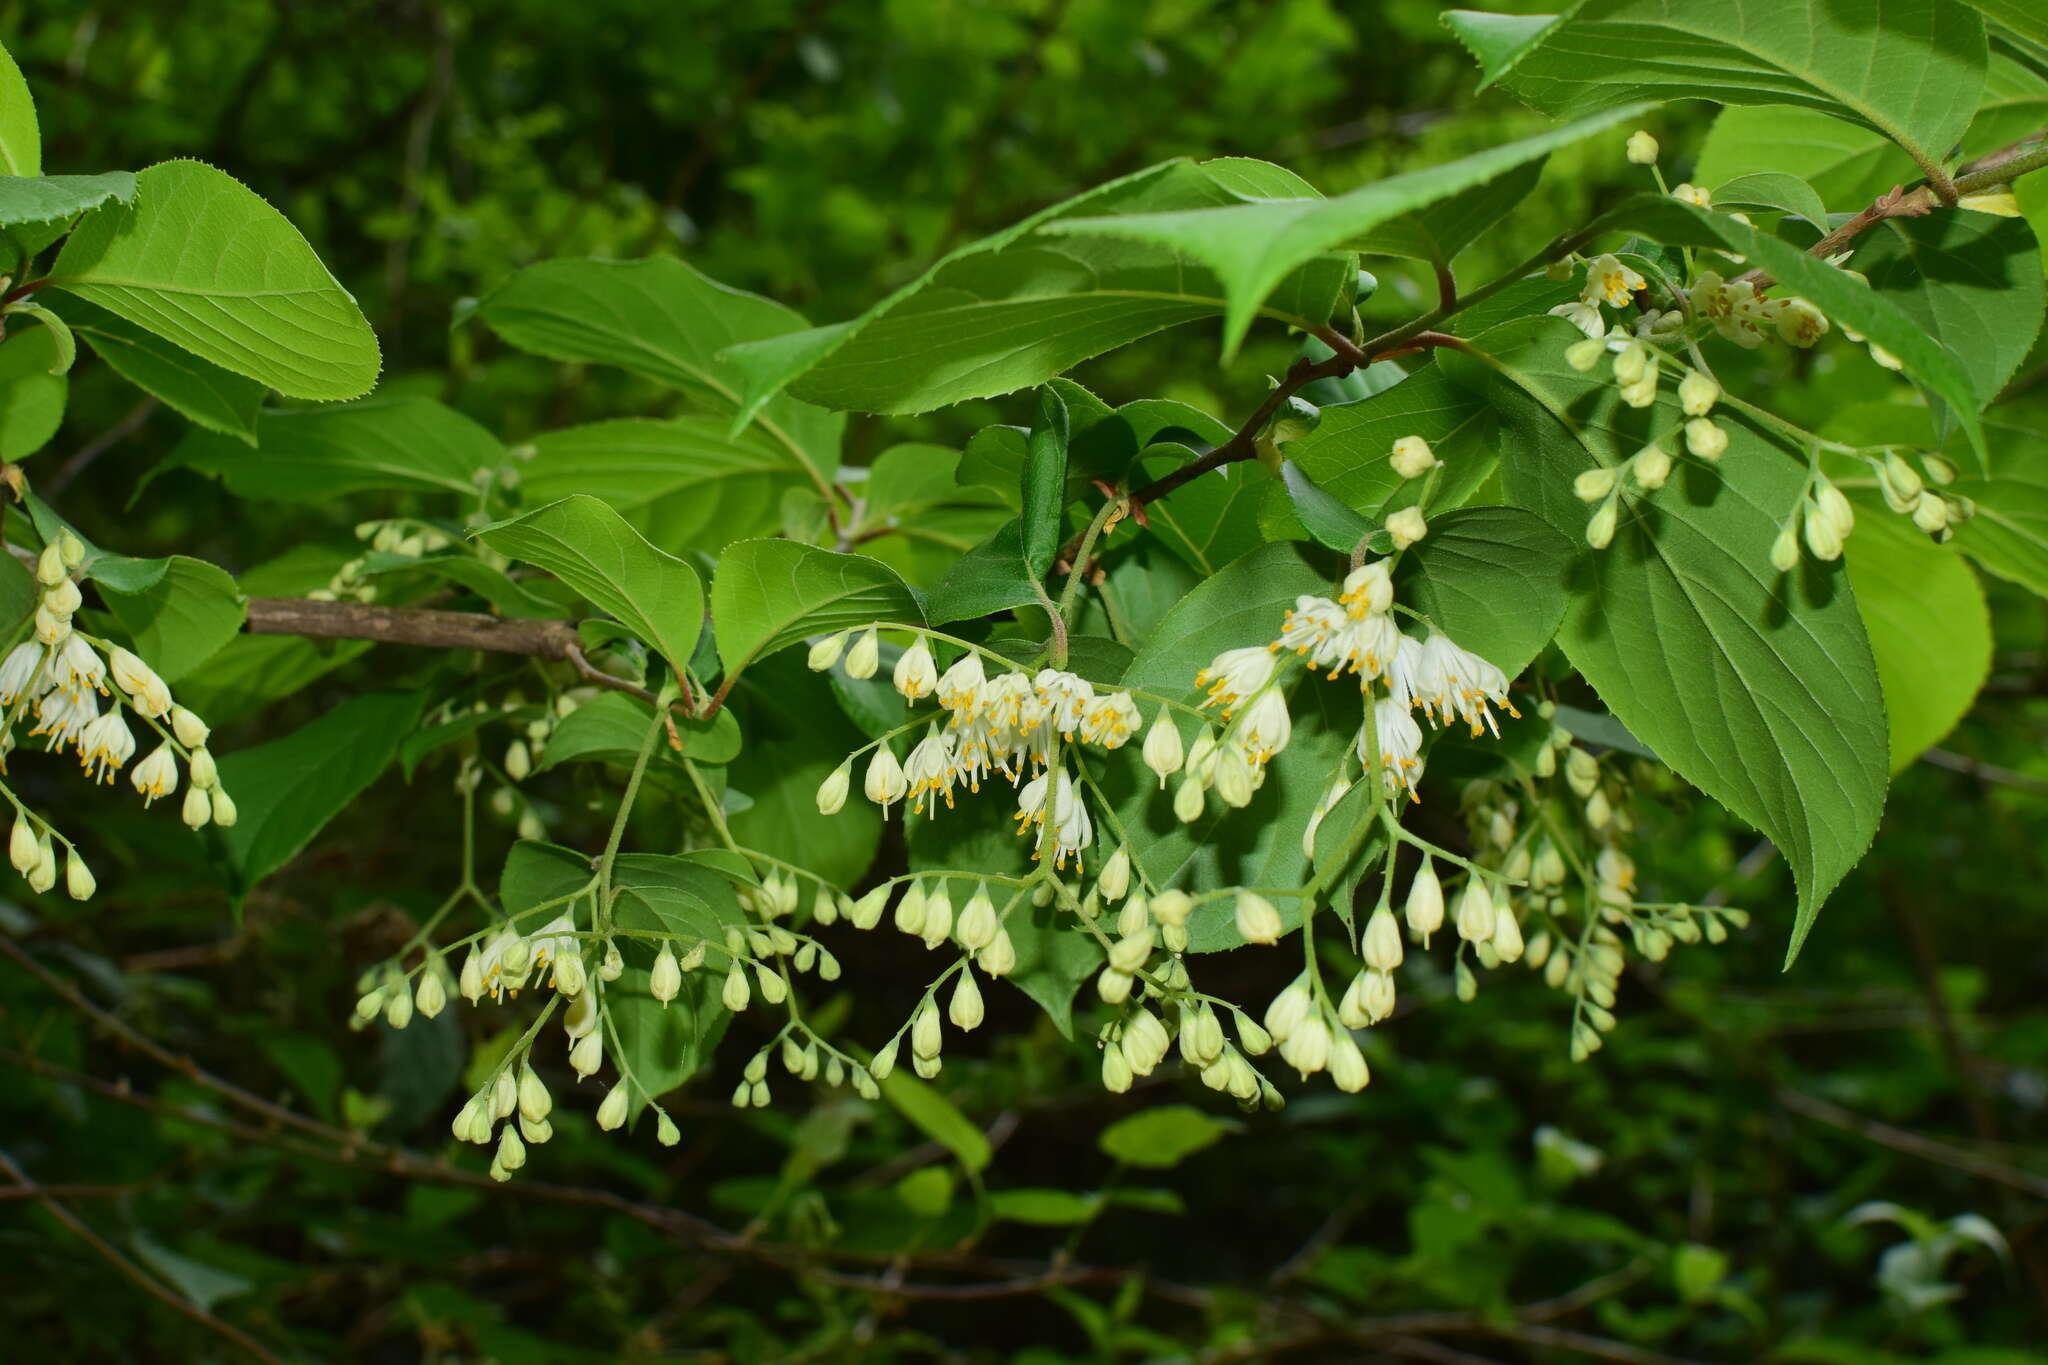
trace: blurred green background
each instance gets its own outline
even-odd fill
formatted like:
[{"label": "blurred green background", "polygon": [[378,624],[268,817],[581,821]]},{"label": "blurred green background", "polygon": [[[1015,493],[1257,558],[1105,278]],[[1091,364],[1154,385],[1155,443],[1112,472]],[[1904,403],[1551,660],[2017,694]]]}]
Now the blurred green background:
[{"label": "blurred green background", "polygon": [[[678,1149],[598,1135],[578,1102],[521,1179],[502,1189],[405,1179],[371,1154],[310,1156],[287,1128],[221,1131],[216,1097],[101,1031],[12,962],[0,963],[0,1150],[66,1199],[109,1245],[290,1359],[391,1361],[1238,1360],[2022,1362],[2048,1334],[2048,890],[2048,661],[2040,602],[1990,584],[2001,648],[1985,698],[1937,758],[1906,770],[1872,855],[1830,904],[1793,972],[1782,974],[1789,880],[1748,832],[1677,798],[1658,817],[1653,891],[1752,907],[1748,933],[1631,976],[1620,1031],[1590,1064],[1565,1061],[1566,1005],[1532,978],[1501,977],[1465,1007],[1440,979],[1403,986],[1404,1014],[1375,1033],[1374,1084],[1358,1097],[1304,1090],[1284,1112],[1241,1119],[1166,1070],[1119,1098],[1025,1000],[992,992],[991,1026],[951,1051],[939,1088],[996,1143],[989,1188],[1113,1192],[1085,1231],[1013,1220],[964,1251],[965,1200],[901,1184],[944,1154],[893,1110],[787,1084],[765,1112],[724,1105],[746,1050],[734,1046],[696,1087]],[[240,176],[298,223],[380,331],[390,392],[431,392],[511,439],[577,419],[663,411],[654,389],[513,354],[462,320],[464,304],[523,264],[555,256],[668,254],[828,322],[852,315],[944,250],[1080,189],[1170,156],[1250,155],[1286,164],[1329,192],[1513,138],[1542,121],[1477,83],[1432,3],[1282,0],[593,0],[25,3],[0,3],[0,32],[36,90],[50,167],[86,172],[195,155]],[[402,1033],[345,1030],[357,966],[398,943],[453,878],[446,776],[390,776],[237,914],[170,830],[53,779],[34,801],[121,851],[90,907],[0,905],[0,924],[179,1056],[318,1120],[433,1153],[484,1020],[460,1010]],[[185,471],[148,478],[183,429],[99,368],[80,367],[63,436],[37,461],[36,484],[92,535],[131,554],[200,553],[242,574],[302,544],[345,541],[376,500],[276,517]],[[19,1360],[247,1359],[216,1333],[152,1300],[35,1205],[0,1185],[0,1259]],[[1078,377],[1112,401],[1165,394],[1232,418],[1254,403],[1291,344],[1268,336],[1226,374],[1201,327],[1091,363]],[[1641,179],[1611,145],[1556,156],[1538,190],[1461,267],[1484,279]],[[1187,1102],[1240,1126],[1172,1170],[1122,1168],[1097,1145],[1104,1127],[1144,1107]],[[277,706],[228,716],[227,745],[255,743],[366,687],[427,685],[433,666],[386,650]],[[994,402],[851,427],[851,462],[905,438],[951,442],[1022,409]],[[897,1014],[920,982],[878,945],[849,943],[842,1013]],[[1677,105],[1655,127],[1682,174],[1714,110]],[[1370,314],[1399,320],[1435,285],[1390,262]],[[1860,397],[1811,374],[1778,396],[1808,421]],[[1229,993],[1263,1000],[1288,973],[1247,953]],[[1845,1219],[1874,1200],[1898,1205],[1900,1222]],[[94,1089],[75,1073],[133,1087],[142,1106]],[[677,1211],[727,1230],[705,1242]]]}]

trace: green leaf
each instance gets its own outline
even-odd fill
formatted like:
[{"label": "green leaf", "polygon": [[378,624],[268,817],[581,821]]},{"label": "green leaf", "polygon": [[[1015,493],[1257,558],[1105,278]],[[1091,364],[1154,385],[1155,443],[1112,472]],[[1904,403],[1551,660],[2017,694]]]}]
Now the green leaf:
[{"label": "green leaf", "polygon": [[1443,19],[1482,62],[1484,88],[1497,82],[1553,117],[1575,118],[1641,99],[1710,99],[1726,105],[1791,105],[1854,118],[1912,151],[1923,164],[1939,162],[1968,126],[1984,83],[1988,52],[1981,20],[1952,0],[1833,0],[1821,5],[1755,5],[1736,0],[1580,0],[1538,31],[1530,18],[1451,10]]},{"label": "green leaf", "polygon": [[556,599],[564,593],[545,594],[547,589],[560,589],[550,580],[515,581],[507,573],[466,552],[467,546],[418,556],[374,550],[360,558],[359,575],[366,578],[411,574],[450,581],[480,596],[502,615],[540,619],[560,617],[570,604]]},{"label": "green leaf", "polygon": [[1148,1169],[1170,1169],[1242,1127],[1234,1122],[1216,1118],[1189,1105],[1165,1105],[1135,1113],[1112,1124],[1101,1132],[1097,1143],[1104,1153],[1121,1164]]},{"label": "green leaf", "polygon": [[[741,411],[744,371],[718,354],[735,344],[776,337],[807,326],[802,316],[772,300],[724,286],[673,258],[656,258],[639,261],[553,260],[525,268],[481,299],[476,316],[508,342],[525,350],[560,360],[616,366],[676,388],[713,416],[729,417]],[[779,396],[747,414],[821,489],[837,465],[844,417]]]},{"label": "green leaf", "polygon": [[[648,987],[649,970],[658,950],[649,939],[626,946],[627,969],[618,981],[603,987],[605,1003],[618,1030],[624,1063],[640,1086],[632,1095],[632,1108],[637,1113],[643,1098],[658,1098],[682,1084],[710,1059],[731,1018],[720,997],[722,973],[710,969],[686,973],[678,996],[665,1006],[652,997]],[[746,922],[729,882],[717,871],[681,857],[627,853],[614,864],[614,886],[621,891],[617,921],[622,929],[664,932],[681,936],[677,951],[686,952],[695,939],[721,943],[726,928]]]},{"label": "green leaf", "polygon": [[197,425],[255,443],[257,418],[267,388],[261,383],[214,365],[83,299],[71,299],[64,302],[62,318],[117,373]]},{"label": "green leaf", "polygon": [[[1151,532],[1202,575],[1211,574],[1260,543],[1258,508],[1274,482],[1263,464],[1245,462],[1227,465],[1197,476],[1145,507]],[[1152,445],[1139,466],[1145,480],[1157,478],[1200,457],[1194,449],[1178,444]]]},{"label": "green leaf", "polygon": [[263,415],[254,448],[244,440],[209,432],[190,432],[173,451],[166,467],[186,467],[217,478],[241,497],[265,501],[318,502],[365,491],[411,491],[474,497],[476,471],[495,469],[505,456],[501,444],[486,428],[453,409],[427,398],[375,399],[331,408],[274,411]]},{"label": "green leaf", "polygon": [[0,171],[17,176],[36,176],[41,174],[41,143],[37,115],[31,93],[18,65],[4,48],[0,48]]},{"label": "green leaf", "polygon": [[1428,535],[1401,558],[1396,599],[1425,614],[1457,643],[1499,667],[1511,679],[1518,675],[1552,638],[1568,607],[1568,572],[1575,554],[1573,543],[1533,512],[1511,507],[1474,507],[1444,513],[1430,520]]},{"label": "green leaf", "polygon": [[737,674],[756,659],[814,635],[881,622],[923,625],[924,617],[916,598],[893,570],[875,560],[788,541],[763,539],[738,542],[726,548],[714,575],[711,597],[717,647],[728,676]]},{"label": "green leaf", "polygon": [[1823,201],[1810,185],[1797,177],[1781,172],[1766,171],[1741,175],[1711,190],[1714,208],[1726,211],[1753,209],[1790,214],[1803,219],[1825,234],[1831,227]]},{"label": "green leaf", "polygon": [[652,546],[616,512],[594,497],[577,494],[520,516],[479,529],[475,534],[497,551],[547,570],[596,606],[627,626],[637,637],[661,653],[679,676],[691,657],[704,621],[704,594],[697,573],[686,563]]},{"label": "green leaf", "polygon": [[2006,27],[2022,37],[2039,44],[2048,44],[2048,15],[2031,0],[1965,0],[1974,8],[1988,18]]},{"label": "green leaf", "polygon": [[[1443,464],[1434,506],[1457,506],[1490,477],[1498,459],[1491,415],[1468,391],[1450,382],[1434,363],[1364,400],[1324,411],[1315,432],[1286,444],[1286,454],[1319,488],[1376,526],[1398,507],[1415,502],[1421,484],[1403,480],[1388,461],[1395,441],[1410,434],[1423,437]],[[1279,489],[1266,496],[1260,522],[1269,538],[1302,534],[1292,527],[1299,513]]]},{"label": "green leaf", "polygon": [[1539,158],[1516,166],[1494,178],[1385,223],[1347,243],[1348,248],[1366,254],[1396,255],[1419,260],[1447,269],[1458,254],[1490,228],[1507,220],[1514,207],[1529,195],[1541,177],[1544,161]]},{"label": "green leaf", "polygon": [[[1774,840],[1794,872],[1801,896],[1788,959],[1795,955],[1823,900],[1869,845],[1882,811],[1887,783],[1887,738],[1875,663],[1845,575],[1808,563],[1796,575],[1776,575],[1768,561],[1782,519],[1805,488],[1806,458],[1734,414],[1716,417],[1731,445],[1717,470],[1688,465],[1666,492],[1628,506],[1609,549],[1581,553],[1571,605],[1558,637],[1568,656],[1616,716],[1682,776]],[[1578,544],[1589,513],[1571,487],[1584,468],[1617,464],[1682,417],[1669,394],[1652,409],[1623,408],[1604,375],[1575,373],[1561,357],[1576,331],[1562,320],[1542,318],[1499,327],[1477,341],[1504,369],[1453,354],[1441,360],[1451,377],[1494,402],[1518,453],[1502,467],[1507,494]]]},{"label": "green leaf", "polygon": [[1317,257],[1394,219],[1494,179],[1554,151],[1639,114],[1643,106],[1631,105],[1443,165],[1386,179],[1330,199],[1297,199],[1162,212],[1126,212],[1121,216],[1075,217],[1047,224],[1048,233],[1106,237],[1155,245],[1190,257],[1214,271],[1226,294],[1225,350],[1233,353],[1258,309],[1286,276]]},{"label": "green leaf", "polygon": [[[1063,220],[1085,213],[1150,214],[1265,201],[1313,200],[1315,190],[1281,168],[1230,163],[1169,162],[1138,172],[1048,208],[997,234],[957,249],[923,275],[852,322],[730,352],[756,374],[755,392],[770,392],[787,383],[795,394],[833,407],[887,413],[916,412],[1041,384],[1086,359],[1172,326],[1223,312],[1220,284],[1173,245],[1064,238],[1053,234]],[[1306,254],[1284,289],[1273,289],[1264,314],[1307,329],[1324,324],[1353,276],[1349,257],[1310,261],[1320,250]],[[1244,308],[1246,322],[1260,301]]]},{"label": "green leaf", "polygon": [[[598,762],[629,765],[635,761],[654,718],[653,707],[641,699],[613,691],[587,701],[560,721],[533,769],[536,774],[566,762]],[[655,763],[663,762],[664,755],[713,764],[728,762],[741,750],[738,722],[724,709],[708,721],[675,718],[676,735],[683,743],[679,752],[664,734],[657,742]]]},{"label": "green leaf", "polygon": [[1055,1189],[1021,1188],[989,1192],[990,1211],[996,1218],[1032,1226],[1069,1227],[1084,1225],[1093,1219],[1102,1202],[1098,1196]]},{"label": "green leaf", "polygon": [[909,1173],[896,1182],[895,1193],[904,1206],[920,1218],[935,1219],[943,1216],[952,1204],[955,1177],[948,1167],[927,1167]]},{"label": "green leaf", "polygon": [[[367,641],[318,641],[293,637],[238,635],[208,659],[205,666],[179,684],[179,698],[217,728],[279,698],[288,696],[373,648]],[[326,585],[349,554],[319,545],[306,545],[248,571],[238,578],[238,589],[246,596],[297,596]]]},{"label": "green leaf", "polygon": [[729,438],[724,418],[691,416],[668,421],[633,419],[607,421],[542,433],[531,440],[534,456],[521,470],[521,494],[532,503],[548,502],[580,491],[602,499],[656,544],[676,553],[693,550],[714,554],[735,539],[766,534],[779,528],[781,501],[789,489],[809,486],[806,472],[785,447],[757,428]]},{"label": "green leaf", "polygon": [[69,389],[67,378],[51,372],[57,361],[60,344],[54,331],[45,327],[37,327],[16,335],[0,348],[0,459],[19,460],[44,447],[61,427]]},{"label": "green leaf", "polygon": [[1726,1252],[1697,1243],[1684,1243],[1674,1249],[1672,1259],[1672,1274],[1674,1286],[1684,1303],[1695,1304],[1703,1302],[1726,1277],[1729,1261]]},{"label": "green leaf", "polygon": [[938,1090],[898,1068],[881,1083],[883,1097],[929,1138],[946,1148],[970,1174],[978,1173],[987,1167],[994,1153],[984,1133]]},{"label": "green leaf", "polygon": [[375,337],[352,298],[333,278],[295,227],[260,197],[229,175],[196,161],[169,161],[138,173],[136,207],[107,206],[93,211],[68,238],[49,281],[221,366],[293,397],[330,400],[359,397],[374,385],[381,364]]},{"label": "green leaf", "polygon": [[1027,571],[1041,580],[1051,567],[1064,531],[1069,430],[1067,407],[1057,392],[1047,389],[1040,392],[1036,421],[1026,441],[1026,460],[1022,474],[1020,531],[1023,559]]},{"label": "green leaf", "polygon": [[1325,546],[1348,553],[1367,541],[1375,532],[1375,526],[1315,484],[1293,460],[1285,460],[1281,467],[1282,481],[1296,516],[1314,539]]},{"label": "green leaf", "polygon": [[1711,189],[1718,204],[1722,187],[1755,173],[1783,173],[1809,185],[1828,208],[1860,208],[1895,186],[1913,183],[1921,174],[1907,153],[1879,133],[1811,109],[1776,107],[1726,107],[1715,117],[1694,169],[1692,180]]},{"label": "green leaf", "polygon": [[127,594],[102,586],[105,603],[133,639],[134,649],[168,682],[178,682],[209,659],[238,635],[245,616],[244,600],[231,575],[207,561],[175,555],[166,560],[161,578],[141,593]]},{"label": "green leaf", "polygon": [[0,556],[0,628],[11,629],[27,619],[38,603],[40,590],[28,568],[20,559],[12,555]]},{"label": "green leaf", "polygon": [[934,626],[988,615],[1006,609],[1038,603],[1039,591],[1023,557],[1021,522],[1013,518],[986,540],[961,556],[933,589],[926,601],[927,620]]},{"label": "green leaf", "polygon": [[2026,221],[1978,213],[1937,212],[1920,219],[1890,219],[1862,235],[1851,267],[1867,275],[1871,288],[1909,317],[1962,364],[1978,409],[1996,397],[2027,355],[2040,328],[2048,296],[2039,247]]},{"label": "green leaf", "polygon": [[403,693],[370,693],[347,700],[291,734],[252,748],[230,752],[219,758],[220,781],[239,807],[239,822],[221,833],[241,894],[287,863],[337,814],[381,774],[418,717],[425,696],[415,691]]},{"label": "green leaf", "polygon": [[1993,643],[1990,615],[1980,583],[1955,546],[1937,546],[1889,513],[1881,502],[1860,508],[1857,529],[1847,546],[1845,561],[1874,655],[1889,724],[1891,769],[1895,774],[1944,737],[1968,711],[1990,671]]},{"label": "green leaf", "polygon": [[528,706],[506,711],[496,708],[466,711],[451,718],[427,725],[406,736],[398,747],[397,756],[404,778],[409,783],[421,762],[433,753],[490,725],[502,724],[519,730],[542,714],[538,707]]},{"label": "green leaf", "polygon": [[963,453],[946,447],[903,443],[877,455],[859,492],[857,524],[848,532],[868,555],[890,565],[913,586],[934,588],[962,558],[1011,519],[1011,501],[994,489],[962,484],[956,477]]},{"label": "green leaf", "polygon": [[137,180],[132,172],[119,171],[93,175],[0,175],[0,226],[66,222],[104,204],[133,205]]}]

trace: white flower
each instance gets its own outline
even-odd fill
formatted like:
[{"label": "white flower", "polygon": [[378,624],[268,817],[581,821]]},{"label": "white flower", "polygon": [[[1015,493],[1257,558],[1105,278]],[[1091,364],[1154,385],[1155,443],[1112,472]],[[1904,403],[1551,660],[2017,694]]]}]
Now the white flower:
[{"label": "white flower", "polygon": [[1426,441],[1420,435],[1408,435],[1395,440],[1389,459],[1394,471],[1404,480],[1420,477],[1441,464]]},{"label": "white flower", "polygon": [[1379,676],[1395,657],[1401,637],[1398,627],[1390,616],[1376,613],[1347,619],[1327,648],[1325,661],[1331,666],[1333,677],[1349,671],[1357,674],[1363,683]]},{"label": "white flower", "polygon": [[[1423,765],[1420,755],[1422,732],[1407,707],[1390,698],[1376,701],[1373,708],[1374,731],[1379,750],[1378,758],[1387,790],[1392,793],[1405,789],[1416,800],[1414,788],[1422,774]],[[1366,745],[1366,731],[1361,727],[1357,747],[1360,761],[1371,764],[1372,756]]]},{"label": "white flower", "polygon": [[49,748],[55,750],[75,742],[81,731],[99,715],[98,706],[94,693],[54,690],[44,695],[37,704],[36,711],[38,723],[30,735],[49,735]]},{"label": "white flower", "polygon": [[495,1001],[502,1000],[508,991],[515,996],[528,980],[533,969],[533,953],[525,938],[508,924],[486,943],[478,960],[478,976],[483,993],[488,993]]},{"label": "white flower", "polygon": [[1142,761],[1158,776],[1161,790],[1165,787],[1168,776],[1180,770],[1185,758],[1182,737],[1163,702],[1148,732],[1142,750]]},{"label": "white flower", "polygon": [[1277,942],[1284,931],[1283,923],[1277,909],[1265,898],[1249,890],[1239,889],[1235,899],[1235,919],[1239,934],[1249,944],[1271,944]]},{"label": "white flower", "polygon": [[1646,287],[1646,282],[1640,274],[1622,263],[1613,254],[1603,254],[1590,263],[1581,300],[1588,305],[1624,306],[1629,303],[1633,295]]},{"label": "white flower", "polygon": [[1388,518],[1385,525],[1396,550],[1404,550],[1424,538],[1427,533],[1427,525],[1420,506],[1412,505],[1398,511]]},{"label": "white flower", "polygon": [[1196,686],[1207,688],[1206,697],[1200,704],[1204,709],[1213,704],[1221,705],[1224,716],[1228,717],[1239,701],[1263,688],[1271,679],[1276,668],[1272,652],[1265,647],[1249,646],[1223,652],[1196,675]]},{"label": "white flower", "polygon": [[129,771],[129,781],[141,795],[141,805],[148,806],[159,796],[169,796],[178,789],[178,757],[168,745],[159,745],[144,759]]},{"label": "white flower", "polygon": [[45,654],[44,646],[32,641],[24,641],[13,649],[0,664],[0,705],[11,705],[34,686],[47,683],[48,675],[40,670]]},{"label": "white flower", "polygon": [[1040,671],[1033,681],[1033,689],[1046,706],[1045,721],[1063,737],[1071,738],[1079,726],[1083,716],[1095,697],[1093,685],[1071,672],[1049,668]]},{"label": "white flower", "polygon": [[1453,715],[1466,722],[1475,737],[1488,728],[1499,735],[1490,707],[1497,704],[1512,716],[1520,717],[1507,696],[1508,679],[1502,671],[1484,659],[1456,645],[1448,636],[1433,633],[1423,645],[1398,687],[1393,688],[1397,697],[1406,692],[1435,725],[1446,725]]},{"label": "white flower", "polygon": [[59,684],[75,691],[105,691],[106,666],[92,647],[84,638],[74,633],[66,638],[55,650],[52,660],[52,672]]},{"label": "white flower", "polygon": [[47,606],[38,606],[34,614],[34,627],[36,639],[45,645],[54,646],[62,642],[72,631],[70,618],[52,613]]},{"label": "white flower", "polygon": [[81,762],[94,781],[111,781],[114,773],[134,754],[136,743],[117,707],[87,724],[80,733],[78,744]]},{"label": "white flower", "polygon": [[1781,338],[1789,344],[1803,348],[1811,347],[1831,329],[1828,319],[1808,301],[1796,297],[1771,301],[1763,307],[1776,327]]},{"label": "white flower", "polygon": [[1042,773],[1025,784],[1019,792],[1017,819],[1020,833],[1034,831],[1034,861],[1043,858],[1049,840],[1054,867],[1063,868],[1068,857],[1075,857],[1078,870],[1080,854],[1093,843],[1092,822],[1081,794],[1062,767],[1055,772]]},{"label": "white flower", "polygon": [[865,680],[873,677],[879,665],[879,642],[876,629],[871,627],[857,638],[845,657],[844,667],[847,677],[857,680]]},{"label": "white flower", "polygon": [[1337,601],[1346,607],[1350,616],[1355,619],[1368,614],[1386,613],[1392,607],[1393,591],[1389,561],[1382,559],[1364,564],[1350,571],[1343,581]]},{"label": "white flower", "polygon": [[168,714],[172,706],[171,694],[166,684],[146,663],[126,649],[116,646],[110,656],[110,670],[113,679],[129,697],[136,709],[147,717],[160,718]]},{"label": "white flower", "polygon": [[1295,606],[1284,611],[1282,628],[1274,644],[1275,649],[1288,649],[1305,658],[1311,668],[1322,666],[1330,660],[1327,651],[1332,640],[1348,619],[1345,609],[1330,598],[1303,593],[1297,597]]},{"label": "white flower", "polygon": [[920,636],[899,658],[893,671],[892,680],[896,690],[909,700],[917,701],[931,694],[937,686],[938,677],[933,657],[924,639]]},{"label": "white flower", "polygon": [[[561,914],[548,922],[532,935],[529,940],[533,969],[537,972],[553,968],[557,978],[568,961],[574,960],[580,970],[580,951],[573,920],[569,914]],[[563,990],[564,995],[578,994],[576,990]]]},{"label": "white flower", "polygon": [[1671,197],[1699,208],[1706,209],[1711,207],[1711,193],[1705,188],[1684,182],[1671,191]]},{"label": "white flower", "polygon": [[903,769],[903,775],[908,784],[907,794],[914,811],[922,816],[936,814],[938,800],[943,799],[948,809],[953,806],[952,788],[959,775],[955,765],[952,738],[934,725],[928,728],[927,735],[911,751]]},{"label": "white flower", "polygon": [[816,807],[821,814],[830,816],[837,813],[843,806],[850,787],[851,761],[849,760],[836,767],[821,784],[816,794]]},{"label": "white flower", "polygon": [[978,653],[969,650],[937,679],[935,691],[940,706],[956,714],[956,721],[972,718],[986,680],[985,669]]},{"label": "white flower", "polygon": [[1261,765],[1286,748],[1291,736],[1291,722],[1284,695],[1279,688],[1269,685],[1259,693],[1244,710],[1237,724],[1236,737],[1255,765]]},{"label": "white flower", "polygon": [[887,743],[878,744],[865,773],[864,792],[869,800],[883,807],[885,815],[889,807],[904,796],[907,784],[904,771]]},{"label": "white flower", "polygon": [[1571,301],[1548,309],[1549,315],[1564,318],[1576,327],[1589,339],[1598,340],[1605,336],[1606,324],[1600,311],[1590,303],[1579,301]]},{"label": "white flower", "polygon": [[1098,696],[1086,706],[1082,716],[1079,732],[1083,740],[1111,750],[1121,747],[1142,722],[1141,713],[1127,692],[1113,692]]}]

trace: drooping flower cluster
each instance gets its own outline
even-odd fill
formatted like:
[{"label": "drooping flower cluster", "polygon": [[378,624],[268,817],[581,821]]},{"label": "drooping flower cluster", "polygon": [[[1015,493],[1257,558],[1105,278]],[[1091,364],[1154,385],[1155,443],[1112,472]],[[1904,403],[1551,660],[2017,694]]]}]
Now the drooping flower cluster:
[{"label": "drooping flower cluster", "polygon": [[[863,779],[864,795],[886,811],[903,800],[915,814],[928,817],[954,805],[956,785],[975,793],[994,774],[1018,788],[1018,832],[1032,836],[1034,858],[1046,858],[1057,868],[1079,863],[1095,837],[1086,802],[1062,755],[1077,744],[1112,751],[1125,745],[1143,720],[1129,693],[1095,686],[1072,672],[1048,667],[1033,673],[1009,669],[990,676],[980,653],[970,649],[942,673],[921,634],[903,652],[891,673],[895,689],[913,703],[932,697],[947,716],[943,725],[935,718],[901,763],[887,739],[874,745]],[[825,638],[811,649],[810,666],[821,671],[841,661],[850,677],[871,678],[880,667],[877,629],[870,627],[846,650],[844,634]],[[851,757],[820,786],[817,806],[828,815],[840,809],[851,785]]]},{"label": "drooping flower cluster", "polygon": [[[48,751],[72,750],[91,780],[109,783],[137,752],[137,740],[123,712],[133,712],[161,741],[130,770],[130,781],[147,805],[177,790],[182,762],[190,780],[181,810],[185,824],[196,830],[210,823],[233,825],[237,806],[220,783],[217,765],[206,746],[210,730],[194,712],[176,703],[163,679],[135,653],[77,630],[73,619],[83,600],[73,572],[84,560],[84,547],[67,530],[43,549],[37,560],[38,603],[26,638],[0,659],[0,769],[17,745],[15,723],[33,715],[30,738],[42,738]],[[82,900],[95,890],[94,878],[72,844],[17,800],[16,819],[10,839],[10,861],[36,891],[46,891],[56,883],[55,841],[68,848],[67,891]]]}]

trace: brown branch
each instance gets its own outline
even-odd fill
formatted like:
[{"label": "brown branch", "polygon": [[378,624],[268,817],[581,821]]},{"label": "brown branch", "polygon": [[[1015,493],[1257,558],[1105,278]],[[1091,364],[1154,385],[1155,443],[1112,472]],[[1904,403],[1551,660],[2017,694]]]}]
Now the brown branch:
[{"label": "brown branch", "polygon": [[1778,1091],[1777,1102],[1791,1111],[1861,1137],[1876,1144],[1907,1155],[1944,1165],[2043,1199],[2048,1199],[2048,1178],[1998,1162],[1958,1146],[1870,1119],[1815,1096],[1787,1088]]},{"label": "brown branch", "polygon": [[578,638],[574,624],[566,621],[504,618],[478,613],[292,598],[250,598],[247,603],[246,629],[252,634],[363,640],[443,648],[467,648],[566,661]]},{"label": "brown branch", "polygon": [[281,1365],[281,1359],[247,1334],[172,1291],[106,1241],[53,1195],[51,1188],[38,1185],[6,1151],[0,1149],[0,1168],[27,1194],[39,1200],[48,1211],[99,1256],[142,1289],[182,1315],[210,1329],[256,1359]]},{"label": "brown branch", "polygon": [[[1992,190],[2006,180],[2048,165],[2048,150],[2041,146],[2048,132],[2043,130],[1975,160],[1953,182],[1921,184],[1910,190],[1898,185],[1826,235],[1807,252],[1822,261],[1846,248],[1856,237],[1878,223],[1895,218],[1922,216],[1940,207],[1953,207],[1959,198]],[[1770,287],[1774,279],[1762,269],[1752,269],[1738,278],[1761,290]]]}]

